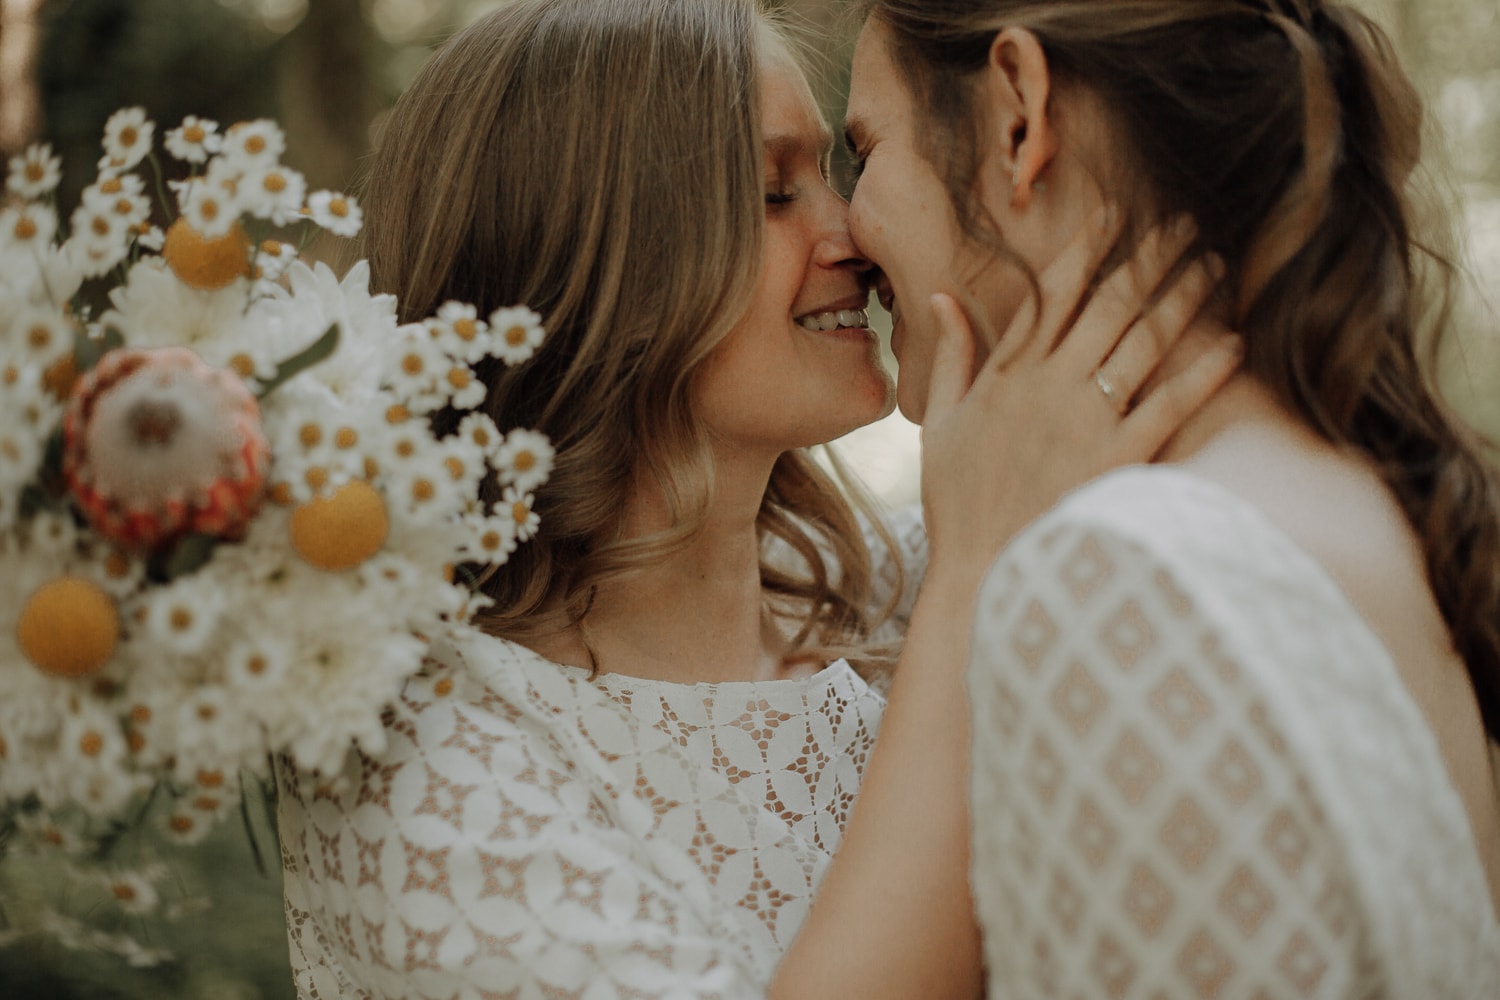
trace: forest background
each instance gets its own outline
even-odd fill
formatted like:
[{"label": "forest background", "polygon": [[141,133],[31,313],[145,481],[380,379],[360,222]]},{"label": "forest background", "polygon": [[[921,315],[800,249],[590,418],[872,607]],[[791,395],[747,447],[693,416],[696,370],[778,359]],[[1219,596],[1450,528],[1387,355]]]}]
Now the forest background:
[{"label": "forest background", "polygon": [[[65,157],[62,218],[92,178],[104,121],[117,108],[139,104],[166,130],[191,113],[226,123],[257,117],[275,117],[289,133],[285,163],[305,173],[311,189],[358,190],[359,172],[386,111],[438,43],[504,0],[0,0],[0,154],[10,155],[43,138]],[[1500,4],[1493,0],[1355,0],[1385,27],[1430,106],[1429,165],[1446,186],[1466,279],[1437,377],[1452,403],[1492,439],[1500,442]],[[230,821],[205,844],[168,862],[185,895],[205,900],[201,912],[141,920],[128,929],[176,959],[146,970],[32,938],[0,950],[0,997],[104,1000],[175,997],[226,1000],[287,1000],[294,996],[287,961],[274,830],[251,808],[243,825]],[[896,415],[840,441],[840,451],[884,500],[900,505],[917,499],[916,429]],[[779,0],[793,24],[805,28],[819,53],[818,88],[832,122],[842,115],[853,29],[845,0]],[[16,872],[13,862],[0,862],[0,932],[54,886],[42,872]],[[147,857],[156,846],[145,836],[129,849]],[[334,259],[335,248],[314,248]]]}]

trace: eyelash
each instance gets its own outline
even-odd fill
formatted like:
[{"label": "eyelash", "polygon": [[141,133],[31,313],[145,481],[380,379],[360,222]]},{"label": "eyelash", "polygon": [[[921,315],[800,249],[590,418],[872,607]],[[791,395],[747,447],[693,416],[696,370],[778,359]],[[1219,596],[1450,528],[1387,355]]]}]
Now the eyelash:
[{"label": "eyelash", "polygon": [[768,191],[765,196],[766,205],[779,206],[783,206],[792,203],[796,198],[795,192],[786,191]]}]

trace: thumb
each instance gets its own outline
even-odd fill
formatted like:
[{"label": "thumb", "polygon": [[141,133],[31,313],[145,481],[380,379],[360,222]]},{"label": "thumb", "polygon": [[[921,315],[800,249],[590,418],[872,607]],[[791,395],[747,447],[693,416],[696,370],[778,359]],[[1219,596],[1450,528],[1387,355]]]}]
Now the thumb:
[{"label": "thumb", "polygon": [[962,309],[952,296],[939,292],[929,298],[936,322],[937,336],[930,373],[924,422],[951,412],[963,398],[973,382],[974,340],[971,327]]}]

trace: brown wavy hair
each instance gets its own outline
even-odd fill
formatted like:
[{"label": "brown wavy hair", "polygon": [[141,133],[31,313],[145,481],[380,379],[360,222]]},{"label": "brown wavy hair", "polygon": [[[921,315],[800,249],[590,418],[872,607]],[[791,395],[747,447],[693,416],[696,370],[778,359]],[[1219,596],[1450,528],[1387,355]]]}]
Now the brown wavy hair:
[{"label": "brown wavy hair", "polygon": [[1058,87],[1080,86],[1104,108],[1124,170],[1116,175],[1137,215],[1132,230],[1182,212],[1199,221],[1201,249],[1215,251],[1228,263],[1234,325],[1247,340],[1246,368],[1332,444],[1356,447],[1372,460],[1421,541],[1430,586],[1471,679],[1489,735],[1500,740],[1500,485],[1477,437],[1448,411],[1425,376],[1448,318],[1452,269],[1443,256],[1419,240],[1412,181],[1421,153],[1422,106],[1382,30],[1347,4],[1296,0],[865,0],[866,13],[889,29],[892,57],[931,127],[924,152],[936,167],[971,238],[994,230],[974,195],[980,148],[973,85],[998,31],[1013,25],[1037,36]]},{"label": "brown wavy hair", "polygon": [[[524,366],[480,365],[489,392],[482,409],[501,427],[532,427],[548,435],[557,451],[552,476],[534,496],[540,531],[494,572],[480,572],[481,590],[496,602],[478,620],[489,632],[523,641],[582,623],[597,583],[641,568],[687,542],[703,523],[714,490],[710,452],[689,391],[697,368],[745,311],[758,276],[764,223],[759,77],[763,48],[779,38],[752,0],[513,0],[455,36],[432,57],[390,114],[366,179],[364,246],[375,289],[398,294],[402,321],[424,318],[450,299],[474,304],[482,316],[499,307],[523,303],[541,314],[548,336]],[[857,650],[870,629],[871,559],[840,473],[830,476],[804,451],[778,459],[757,519],[762,540],[779,539],[797,557],[762,563],[762,584],[772,611],[795,621],[794,648]],[[640,476],[662,489],[672,512],[672,529],[646,538],[621,538],[622,512]],[[450,412],[439,423],[454,427],[463,414]],[[484,499],[497,500],[497,484],[490,482]]]}]

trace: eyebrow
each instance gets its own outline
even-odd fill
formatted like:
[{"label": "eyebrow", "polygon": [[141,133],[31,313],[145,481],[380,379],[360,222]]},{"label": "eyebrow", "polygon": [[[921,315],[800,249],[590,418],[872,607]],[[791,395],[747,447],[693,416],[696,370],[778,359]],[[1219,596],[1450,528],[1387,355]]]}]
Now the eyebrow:
[{"label": "eyebrow", "polygon": [[833,143],[832,131],[825,126],[818,130],[816,145],[810,145],[805,134],[779,133],[766,135],[764,143],[765,151],[774,157],[779,158],[805,153],[811,154],[814,158],[821,159]]}]

